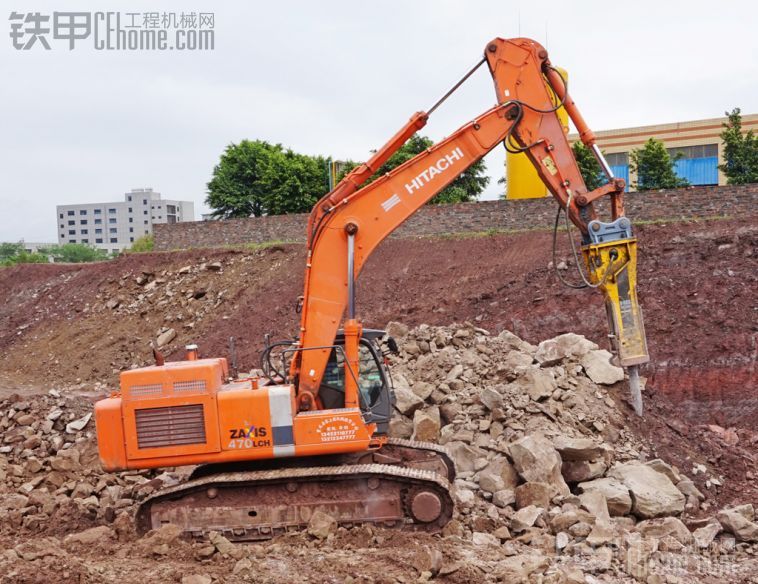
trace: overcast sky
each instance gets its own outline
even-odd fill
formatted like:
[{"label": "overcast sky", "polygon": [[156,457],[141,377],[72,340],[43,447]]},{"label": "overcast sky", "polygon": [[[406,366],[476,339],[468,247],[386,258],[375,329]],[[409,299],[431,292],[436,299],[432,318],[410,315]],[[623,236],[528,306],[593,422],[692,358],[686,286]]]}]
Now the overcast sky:
[{"label": "overcast sky", "polygon": [[[547,45],[553,63],[569,70],[571,92],[591,127],[596,130],[715,117],[737,105],[746,113],[758,113],[758,35],[758,2],[644,1],[552,1],[400,0],[380,2],[203,0],[128,2],[26,0],[7,3],[0,38],[0,69],[4,73],[0,93],[0,241],[56,241],[55,204],[123,200],[123,193],[134,187],[152,187],[168,198],[192,200],[199,220],[211,172],[225,146],[245,138],[279,142],[299,152],[360,160],[389,138],[415,111],[427,108],[479,59],[487,42],[494,37],[528,36]],[[50,39],[52,50],[15,51],[10,40],[9,12],[105,10],[123,12],[215,12],[215,51],[122,52],[93,50],[92,40],[80,41],[71,52],[64,41]],[[436,113],[423,133],[437,140],[495,103],[489,72],[482,68],[459,93]],[[492,180],[485,197],[498,195],[504,152],[500,146],[486,158]]]}]

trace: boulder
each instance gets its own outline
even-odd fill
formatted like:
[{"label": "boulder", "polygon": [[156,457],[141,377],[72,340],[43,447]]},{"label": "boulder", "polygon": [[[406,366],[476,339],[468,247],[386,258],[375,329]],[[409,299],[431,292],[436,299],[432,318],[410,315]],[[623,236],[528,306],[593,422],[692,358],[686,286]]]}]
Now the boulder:
[{"label": "boulder", "polygon": [[227,555],[231,557],[237,558],[241,557],[243,553],[241,548],[236,547],[234,543],[233,543],[220,533],[212,530],[209,534],[209,541],[211,545],[213,545],[218,553]]},{"label": "boulder", "polygon": [[591,461],[564,461],[561,470],[564,480],[568,483],[576,483],[583,482],[602,477],[608,468],[606,464],[603,460]]},{"label": "boulder", "polygon": [[489,533],[481,532],[474,532],[472,535],[472,541],[473,545],[478,546],[500,546],[500,540],[494,535]]},{"label": "boulder", "polygon": [[415,411],[413,422],[413,432],[411,440],[431,442],[438,442],[441,425],[440,412],[438,406],[434,406],[425,410],[420,409]]},{"label": "boulder", "polygon": [[645,464],[668,477],[675,485],[681,481],[682,477],[676,469],[662,460],[657,458],[647,462]]},{"label": "boulder", "polygon": [[686,496],[692,496],[700,501],[704,501],[705,497],[701,491],[697,488],[693,481],[685,477],[676,484],[677,488]]},{"label": "boulder", "polygon": [[519,509],[530,506],[540,507],[544,509],[548,508],[550,504],[551,494],[553,489],[550,485],[538,482],[527,482],[516,487],[515,492],[515,499],[516,505]]},{"label": "boulder", "polygon": [[178,541],[181,535],[182,531],[179,526],[172,524],[166,524],[155,530],[151,531],[139,541],[139,547],[144,554],[156,554],[165,555],[171,545]]},{"label": "boulder", "polygon": [[569,494],[569,489],[563,478],[561,471],[562,460],[559,454],[550,441],[541,434],[535,433],[526,436],[510,444],[508,450],[517,472],[526,481],[546,483],[553,488],[552,494]]},{"label": "boulder", "polygon": [[497,506],[503,508],[514,504],[516,501],[515,493],[513,489],[503,489],[493,493],[492,499],[492,503]]},{"label": "boulder", "polygon": [[107,526],[98,526],[80,532],[67,535],[63,541],[64,545],[77,544],[88,546],[93,546],[99,544],[103,544],[116,539],[116,534],[114,530]]},{"label": "boulder", "polygon": [[581,358],[589,352],[598,349],[598,346],[584,337],[573,333],[567,333],[558,336],[552,339],[544,340],[539,344],[535,353],[535,357],[540,364],[544,366],[551,366],[557,364],[568,357]]},{"label": "boulder", "polygon": [[475,463],[477,459],[483,456],[482,451],[463,442],[459,441],[447,443],[446,447],[454,462],[458,472],[473,472],[475,469]]},{"label": "boulder", "polygon": [[610,516],[605,496],[599,490],[591,490],[580,495],[581,506],[585,509],[595,518],[596,522],[601,522],[610,523]]},{"label": "boulder", "polygon": [[319,510],[314,512],[309,521],[307,532],[314,537],[322,540],[327,538],[330,534],[335,532],[337,528],[337,522],[335,518],[328,514]]},{"label": "boulder", "polygon": [[386,329],[386,334],[397,339],[401,339],[407,336],[409,332],[409,328],[404,324],[394,321],[392,321],[387,324]]},{"label": "boulder", "polygon": [[413,433],[413,422],[402,416],[393,416],[389,423],[389,435],[393,437],[409,439]]},{"label": "boulder", "polygon": [[395,405],[398,411],[405,415],[411,415],[424,405],[424,401],[410,389],[404,386],[395,387],[394,391],[396,400]]},{"label": "boulder", "polygon": [[515,532],[521,532],[533,526],[538,518],[543,514],[544,510],[545,509],[531,505],[523,508],[516,511],[511,519],[511,530]]},{"label": "boulder", "polygon": [[599,478],[588,482],[583,482],[578,485],[578,490],[583,493],[595,491],[602,493],[605,498],[610,516],[623,516],[629,514],[632,508],[632,501],[629,490],[623,482],[612,478]]},{"label": "boulder", "polygon": [[608,351],[600,349],[601,350],[593,350],[584,355],[581,360],[581,364],[588,376],[594,383],[606,385],[611,385],[624,380],[624,373],[622,368],[611,364],[610,360],[612,356]]},{"label": "boulder", "polygon": [[615,465],[608,473],[609,477],[617,479],[627,487],[632,496],[632,513],[642,519],[646,519],[663,516],[680,514],[684,510],[685,498],[667,476],[644,464],[636,462],[628,463]]},{"label": "boulder", "polygon": [[714,540],[717,535],[722,531],[722,527],[720,523],[713,521],[706,525],[695,530],[692,534],[698,548],[703,549],[708,548]]},{"label": "boulder", "polygon": [[526,582],[531,581],[530,576],[537,572],[541,572],[548,568],[550,562],[547,557],[538,552],[534,553],[521,554],[509,557],[499,562],[496,576],[498,582]]},{"label": "boulder", "polygon": [[18,556],[27,561],[32,561],[50,556],[66,556],[65,552],[60,549],[60,543],[57,539],[50,537],[46,537],[39,539],[29,539],[17,545],[14,550]]},{"label": "boulder", "polygon": [[661,539],[669,535],[683,545],[690,545],[694,541],[693,536],[683,522],[677,518],[673,517],[667,517],[663,518],[659,518],[642,521],[636,525],[636,530],[645,537],[649,537]]},{"label": "boulder", "polygon": [[543,369],[531,369],[523,378],[522,383],[526,383],[527,392],[532,401],[540,401],[549,398],[557,388],[557,383],[551,371]]},{"label": "boulder", "polygon": [[553,438],[553,445],[560,454],[563,461],[593,461],[598,459],[604,457],[607,449],[608,448],[589,438],[575,438],[561,435]]},{"label": "boulder", "polygon": [[[518,485],[519,481],[518,475],[515,469],[505,457],[500,456],[495,458],[483,469],[479,472],[479,482],[482,489],[487,490],[487,485],[491,484],[494,487],[501,484],[494,476],[502,480],[502,484],[499,488],[506,488],[513,489]],[[494,477],[491,482],[486,477]],[[488,492],[494,492],[500,489],[493,489]]]},{"label": "boulder", "polygon": [[758,523],[753,522],[754,516],[754,511],[752,505],[741,505],[741,506],[720,511],[717,514],[717,518],[724,530],[733,534],[738,540],[746,542],[758,542]]},{"label": "boulder", "polygon": [[481,392],[479,398],[482,404],[490,410],[494,410],[503,407],[503,397],[500,393],[493,389],[486,386]]},{"label": "boulder", "polygon": [[613,528],[609,521],[596,521],[586,538],[586,543],[594,547],[605,545],[612,542],[615,536]]},{"label": "boulder", "polygon": [[431,396],[434,391],[435,387],[432,383],[421,381],[417,381],[412,385],[412,390],[417,396],[423,400],[427,400]]}]

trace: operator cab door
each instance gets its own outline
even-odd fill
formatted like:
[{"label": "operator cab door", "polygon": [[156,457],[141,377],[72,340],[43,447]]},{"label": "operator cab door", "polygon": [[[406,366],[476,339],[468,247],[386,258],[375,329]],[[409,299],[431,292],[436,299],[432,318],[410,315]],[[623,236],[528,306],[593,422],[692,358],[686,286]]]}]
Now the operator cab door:
[{"label": "operator cab door", "polygon": [[[386,434],[391,413],[393,398],[390,381],[381,355],[375,342],[364,337],[360,339],[360,370],[358,374],[359,402],[364,419],[368,423],[377,423],[378,432]],[[335,346],[331,352],[319,391],[319,397],[325,409],[344,409],[345,376],[353,374],[345,367],[344,350],[344,340],[342,335],[338,335]]]}]

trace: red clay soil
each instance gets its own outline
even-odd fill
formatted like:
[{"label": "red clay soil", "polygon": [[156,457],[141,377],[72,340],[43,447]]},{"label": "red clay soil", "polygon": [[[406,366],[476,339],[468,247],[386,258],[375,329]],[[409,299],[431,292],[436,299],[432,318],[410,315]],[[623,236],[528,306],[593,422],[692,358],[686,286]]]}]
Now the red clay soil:
[{"label": "red clay soil", "polygon": [[[203,354],[226,356],[229,336],[236,337],[241,370],[256,367],[264,333],[271,333],[273,339],[290,338],[297,329],[296,300],[302,292],[303,246],[279,245],[255,251],[214,250],[128,255],[110,262],[84,265],[28,265],[0,270],[0,387],[81,385],[89,389],[96,380],[116,384],[118,371],[151,360],[149,342],[163,325],[175,328],[178,334],[169,349],[177,359],[185,342],[198,342]],[[719,468],[748,482],[758,474],[753,456],[758,409],[755,365],[758,341],[757,266],[758,227],[754,218],[642,226],[637,230],[640,241],[639,283],[652,362],[642,369],[649,382],[646,397],[650,415],[636,430],[651,437],[664,453],[686,467],[690,449],[715,460]],[[571,290],[562,286],[550,268],[550,234],[545,231],[484,237],[393,240],[384,243],[367,264],[358,286],[358,311],[366,326],[382,327],[392,319],[411,325],[470,321],[495,333],[507,328],[532,343],[569,331],[585,335],[604,347],[607,327],[600,294],[591,290]],[[140,301],[143,288],[134,280],[143,273],[177,284],[178,295]],[[740,428],[737,447],[705,428],[705,424]],[[194,275],[182,285],[178,270],[193,265]],[[222,262],[220,273],[197,268],[204,262]],[[176,298],[192,296],[199,289],[204,298],[178,304]],[[117,298],[121,307],[108,310],[105,302]],[[568,247],[563,246],[558,259],[569,259]],[[577,280],[572,265],[565,277]]]}]

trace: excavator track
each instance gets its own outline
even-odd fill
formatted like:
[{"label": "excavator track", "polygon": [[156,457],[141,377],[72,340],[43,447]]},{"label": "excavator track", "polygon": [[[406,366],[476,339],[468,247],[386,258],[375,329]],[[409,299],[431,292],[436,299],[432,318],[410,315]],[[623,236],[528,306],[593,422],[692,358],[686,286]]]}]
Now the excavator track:
[{"label": "excavator track", "polygon": [[265,540],[281,534],[306,528],[314,511],[320,510],[334,517],[339,525],[348,527],[368,523],[390,528],[437,532],[451,519],[454,507],[449,488],[455,477],[454,465],[444,448],[435,444],[391,438],[384,447],[377,451],[307,459],[308,463],[320,466],[302,466],[303,459],[278,459],[280,467],[251,469],[236,465],[209,465],[198,467],[187,482],[161,491],[144,500],[137,511],[137,529],[141,534],[169,523],[179,526],[186,538],[205,540],[211,531],[222,532],[230,541],[241,542]]}]

